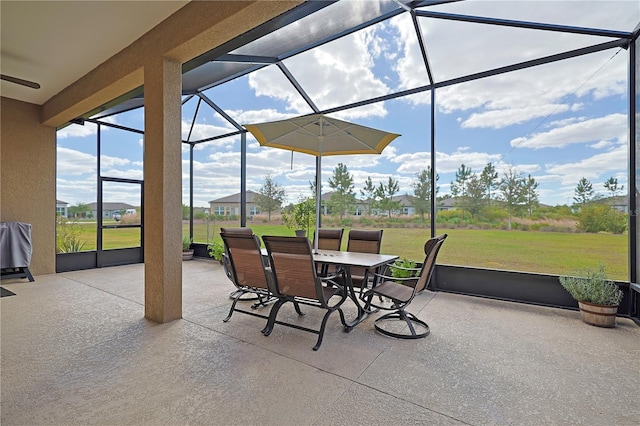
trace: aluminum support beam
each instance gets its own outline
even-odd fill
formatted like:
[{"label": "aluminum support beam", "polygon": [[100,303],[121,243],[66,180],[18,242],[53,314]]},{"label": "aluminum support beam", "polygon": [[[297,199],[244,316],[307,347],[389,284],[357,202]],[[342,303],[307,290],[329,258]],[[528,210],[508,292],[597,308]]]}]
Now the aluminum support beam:
[{"label": "aluminum support beam", "polygon": [[606,37],[631,39],[632,34],[628,32],[593,28],[580,27],[552,24],[513,20],[454,14],[421,10],[417,10],[416,14],[421,17],[441,19],[492,25],[504,26],[549,31],[579,34]]},{"label": "aluminum support beam", "polygon": [[319,109],[299,83],[284,64],[282,62],[278,62],[277,65],[282,72],[285,76],[298,92],[304,99],[314,112],[314,113],[318,113]]}]

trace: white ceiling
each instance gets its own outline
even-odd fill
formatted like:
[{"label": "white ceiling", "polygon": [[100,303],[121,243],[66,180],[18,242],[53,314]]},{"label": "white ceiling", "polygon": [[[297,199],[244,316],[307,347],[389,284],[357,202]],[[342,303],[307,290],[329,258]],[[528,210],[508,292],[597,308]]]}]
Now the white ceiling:
[{"label": "white ceiling", "polygon": [[3,74],[39,83],[41,89],[33,89],[5,81],[0,82],[0,95],[6,97],[41,105],[100,64],[133,42],[187,3],[187,1],[13,1],[1,0],[0,5],[1,24],[0,45],[0,70]]}]

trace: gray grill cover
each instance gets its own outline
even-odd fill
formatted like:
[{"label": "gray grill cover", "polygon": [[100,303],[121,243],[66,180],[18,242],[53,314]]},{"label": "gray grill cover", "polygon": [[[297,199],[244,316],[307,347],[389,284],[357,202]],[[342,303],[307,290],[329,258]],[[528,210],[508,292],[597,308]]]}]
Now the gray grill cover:
[{"label": "gray grill cover", "polygon": [[5,222],[0,224],[0,269],[29,267],[32,253],[31,238],[31,224],[16,222]]}]

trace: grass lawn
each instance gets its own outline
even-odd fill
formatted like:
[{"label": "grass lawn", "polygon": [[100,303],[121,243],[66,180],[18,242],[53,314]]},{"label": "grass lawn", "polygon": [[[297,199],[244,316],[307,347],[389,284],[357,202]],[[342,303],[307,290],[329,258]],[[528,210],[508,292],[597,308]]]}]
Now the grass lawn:
[{"label": "grass lawn", "polygon": [[[444,264],[471,266],[493,269],[543,273],[555,275],[571,274],[582,268],[594,268],[602,261],[613,280],[628,280],[628,235],[520,231],[453,229],[439,229],[438,233],[450,234],[439,254],[438,262]],[[420,261],[424,259],[423,246],[430,235],[429,228],[384,228],[381,252]],[[105,230],[104,248],[134,247],[140,245],[140,230],[135,228]],[[256,235],[293,235],[293,231],[282,225],[249,223]],[[96,250],[95,223],[79,223],[80,234],[78,238],[85,243],[84,250]],[[194,223],[194,242],[207,242],[207,227],[205,223]],[[209,224],[210,241],[219,241],[220,224]],[[183,223],[183,235],[188,235],[188,223]],[[343,240],[343,249],[346,249],[348,227]],[[222,226],[234,227],[238,224],[222,222]]]}]

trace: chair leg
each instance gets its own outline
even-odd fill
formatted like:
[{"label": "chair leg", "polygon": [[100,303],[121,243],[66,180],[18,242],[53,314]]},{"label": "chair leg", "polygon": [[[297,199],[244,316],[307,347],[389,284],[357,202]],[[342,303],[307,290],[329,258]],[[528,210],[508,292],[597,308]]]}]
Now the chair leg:
[{"label": "chair leg", "polygon": [[300,310],[299,303],[297,301],[293,301],[294,306],[295,310],[298,315],[302,316],[306,315]]},{"label": "chair leg", "polygon": [[239,290],[236,290],[237,295],[233,300],[231,307],[227,316],[223,321],[224,322],[228,322],[230,319],[235,309],[236,303],[240,300],[242,295],[247,293],[247,291],[241,289],[237,289]]},{"label": "chair leg", "polygon": [[270,335],[273,329],[278,311],[283,304],[288,301],[283,298],[278,300],[271,309],[268,321],[265,327],[262,331],[263,335],[267,336]]},{"label": "chair leg", "polygon": [[326,325],[327,322],[329,317],[334,310],[338,310],[340,314],[343,325],[346,325],[344,321],[344,315],[341,309],[339,308],[337,309],[331,309],[327,311],[323,318],[320,328],[318,332],[318,339],[315,346],[313,348],[314,351],[317,351],[321,345]]}]

